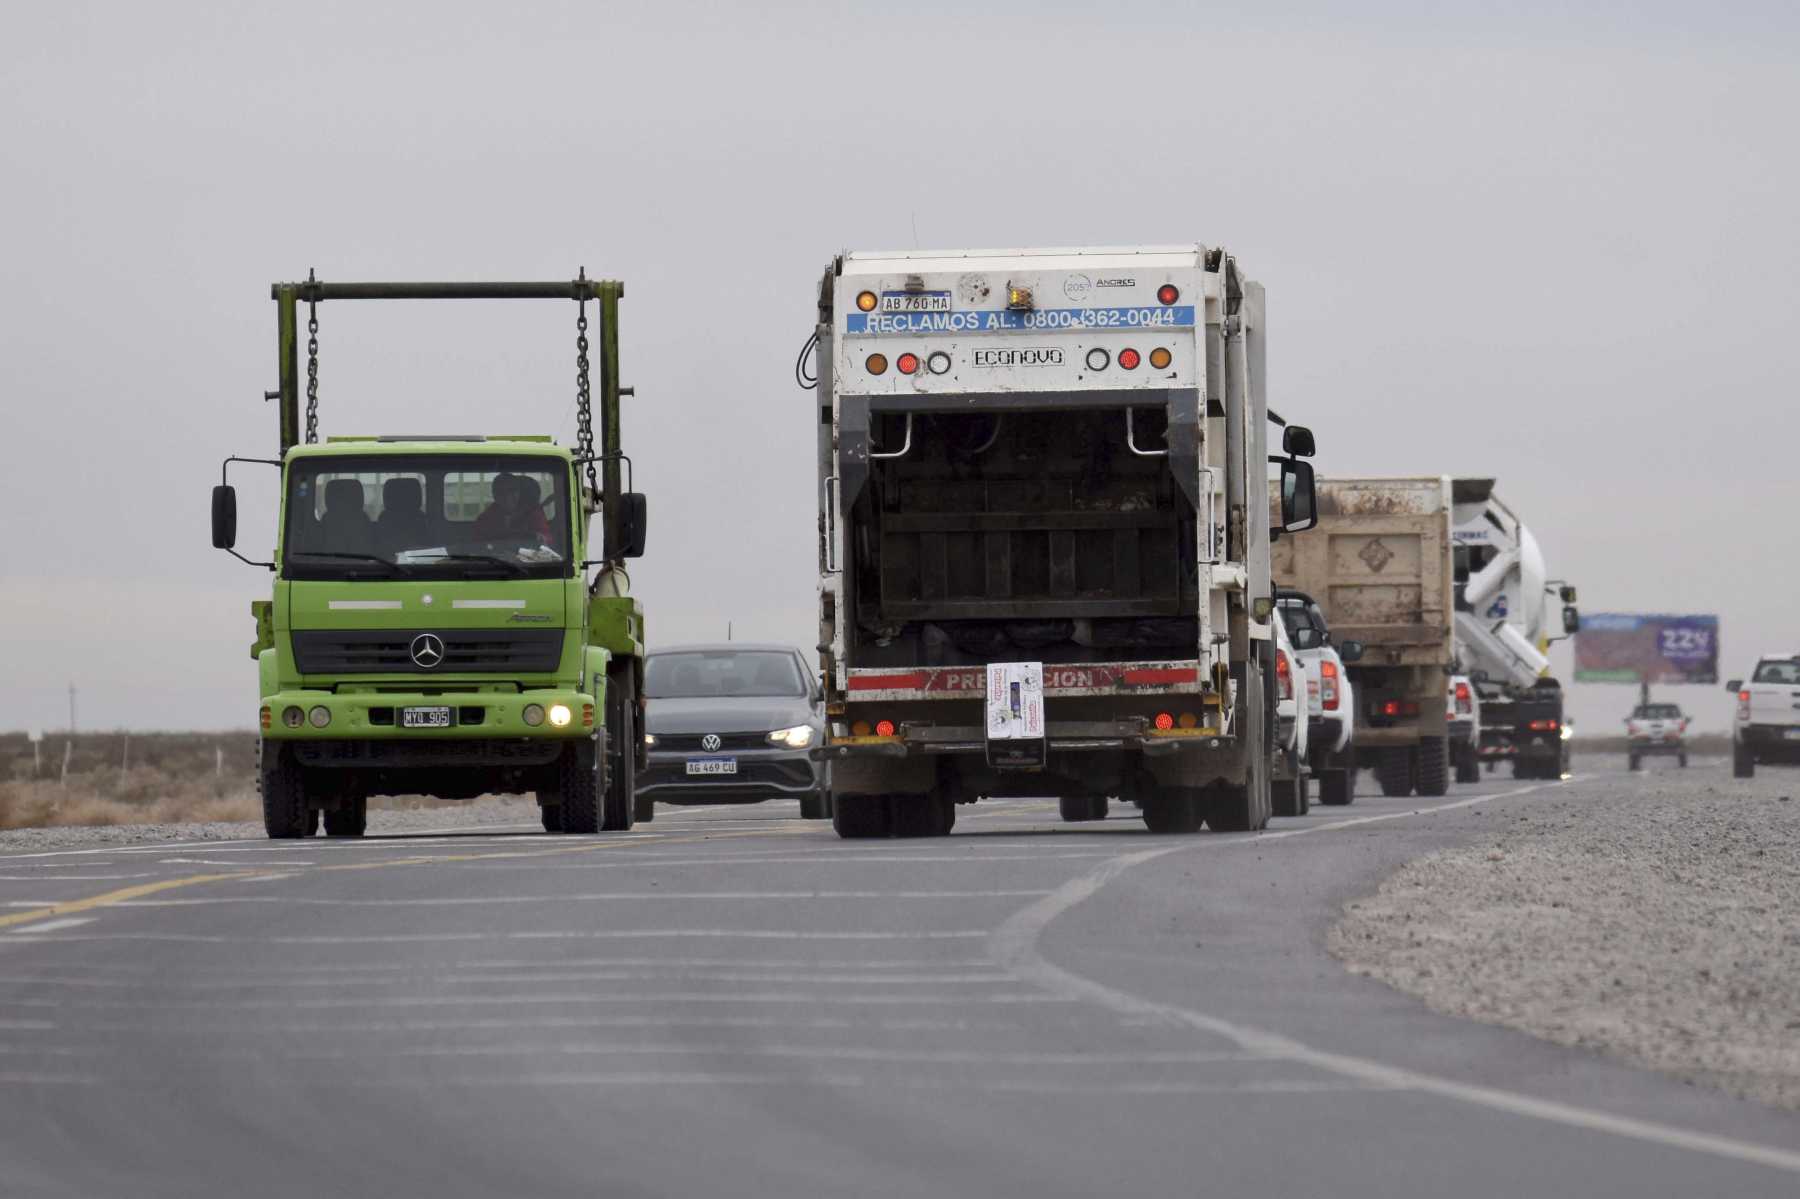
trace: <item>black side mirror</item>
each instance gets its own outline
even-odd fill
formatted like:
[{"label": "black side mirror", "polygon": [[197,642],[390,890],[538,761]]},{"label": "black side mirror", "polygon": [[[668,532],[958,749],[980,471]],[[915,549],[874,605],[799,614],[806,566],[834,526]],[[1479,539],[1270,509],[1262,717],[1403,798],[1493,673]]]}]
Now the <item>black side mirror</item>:
[{"label": "black side mirror", "polygon": [[645,551],[647,528],[647,501],[644,493],[626,492],[620,496],[619,532],[620,544],[616,549],[610,547],[607,555],[609,559],[642,557]]},{"label": "black side mirror", "polygon": [[1725,689],[1730,692],[1737,692],[1742,688],[1743,682],[1741,679],[1731,679],[1725,683]]},{"label": "black side mirror", "polygon": [[1575,586],[1566,584],[1561,586],[1560,591],[1560,597],[1565,604],[1573,604],[1577,602],[1577,590]]},{"label": "black side mirror", "polygon": [[1470,673],[1469,677],[1472,683],[1479,684],[1484,684],[1489,682],[1490,676],[1485,670],[1477,670]]},{"label": "black side mirror", "polygon": [[1307,650],[1319,647],[1321,643],[1318,632],[1315,628],[1308,626],[1303,626],[1291,632],[1290,636],[1295,648],[1301,650]]},{"label": "black side mirror", "polygon": [[1365,649],[1364,643],[1353,639],[1344,641],[1337,647],[1339,656],[1344,663],[1348,664],[1358,661],[1363,657]]},{"label": "black side mirror", "polygon": [[1291,456],[1298,457],[1312,457],[1316,452],[1314,435],[1308,427],[1293,425],[1286,425],[1283,432],[1283,452]]},{"label": "black side mirror", "polygon": [[[1281,498],[1282,532],[1293,533],[1312,528],[1317,522],[1314,472],[1311,464],[1292,458],[1281,461]],[[1289,426],[1287,431],[1289,435],[1295,432],[1295,427]]]},{"label": "black side mirror", "polygon": [[234,548],[237,534],[237,506],[235,488],[227,483],[212,487],[211,510],[211,526],[212,544],[215,549],[230,550]]},{"label": "black side mirror", "polygon": [[1580,628],[1580,618],[1578,610],[1572,606],[1563,608],[1563,625],[1565,634],[1576,634]]}]

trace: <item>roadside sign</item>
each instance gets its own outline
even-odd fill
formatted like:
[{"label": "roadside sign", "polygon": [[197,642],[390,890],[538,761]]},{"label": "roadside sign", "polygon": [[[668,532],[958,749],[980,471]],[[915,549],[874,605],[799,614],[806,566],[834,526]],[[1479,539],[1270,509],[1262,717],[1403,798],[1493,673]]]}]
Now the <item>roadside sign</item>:
[{"label": "roadside sign", "polygon": [[1642,684],[1718,684],[1719,622],[1715,615],[1583,613],[1580,630],[1575,636],[1575,682]]}]

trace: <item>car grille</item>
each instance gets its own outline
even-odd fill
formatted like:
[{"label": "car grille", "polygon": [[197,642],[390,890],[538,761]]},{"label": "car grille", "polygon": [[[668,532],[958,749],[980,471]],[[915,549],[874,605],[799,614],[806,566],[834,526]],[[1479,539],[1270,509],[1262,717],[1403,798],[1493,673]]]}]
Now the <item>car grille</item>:
[{"label": "car grille", "polygon": [[404,673],[443,675],[465,673],[547,673],[555,670],[561,657],[564,635],[562,629],[498,630],[431,630],[443,643],[443,661],[427,669],[412,660],[413,640],[427,630],[296,630],[291,634],[295,663],[302,674]]},{"label": "car grille", "polygon": [[701,741],[706,734],[656,734],[656,743],[653,748],[657,752],[678,752],[707,753],[728,750],[767,749],[774,748],[770,743],[766,732],[751,733],[718,733],[721,742],[716,750],[704,748]]}]

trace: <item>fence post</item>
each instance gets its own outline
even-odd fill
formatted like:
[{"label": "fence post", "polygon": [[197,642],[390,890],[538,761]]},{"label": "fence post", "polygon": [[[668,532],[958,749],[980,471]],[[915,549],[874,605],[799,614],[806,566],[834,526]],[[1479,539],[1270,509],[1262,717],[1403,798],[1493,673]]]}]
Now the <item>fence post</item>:
[{"label": "fence post", "polygon": [[61,769],[60,786],[66,788],[67,777],[72,756],[73,745],[72,737],[65,741],[65,749]]}]

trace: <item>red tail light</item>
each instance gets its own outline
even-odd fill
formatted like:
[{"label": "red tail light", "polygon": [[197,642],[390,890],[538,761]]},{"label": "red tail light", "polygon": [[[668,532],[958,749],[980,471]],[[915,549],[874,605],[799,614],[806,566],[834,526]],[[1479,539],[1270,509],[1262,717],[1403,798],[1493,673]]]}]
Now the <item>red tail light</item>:
[{"label": "red tail light", "polygon": [[1170,713],[1164,712],[1155,714],[1154,723],[1156,729],[1163,731],[1171,730],[1174,726],[1174,718]]},{"label": "red tail light", "polygon": [[1321,677],[1321,693],[1324,709],[1329,710],[1336,710],[1340,704],[1339,675],[1337,665],[1329,660],[1320,662]]},{"label": "red tail light", "polygon": [[1554,719],[1537,719],[1529,722],[1528,729],[1534,732],[1556,731],[1561,725]]},{"label": "red tail light", "polygon": [[1458,714],[1470,714],[1472,710],[1472,696],[1469,684],[1458,682],[1455,689],[1455,698],[1456,710]]},{"label": "red tail light", "polygon": [[1419,704],[1412,701],[1388,700],[1377,705],[1375,711],[1380,715],[1386,717],[1416,717],[1419,713]]},{"label": "red tail light", "polygon": [[1180,296],[1179,288],[1172,284],[1164,284],[1159,289],[1157,295],[1159,303],[1165,306],[1175,305]]},{"label": "red tail light", "polygon": [[1751,705],[1751,693],[1746,689],[1740,691],[1737,697],[1738,701],[1737,715],[1740,720],[1749,720]]},{"label": "red tail light", "polygon": [[877,722],[875,726],[875,734],[882,737],[891,737],[896,735],[896,727],[893,721],[884,719]]},{"label": "red tail light", "polygon": [[1276,670],[1281,699],[1288,700],[1294,698],[1294,693],[1291,664],[1285,651],[1277,649]]},{"label": "red tail light", "polygon": [[1141,359],[1139,352],[1132,348],[1126,348],[1119,351],[1117,358],[1117,363],[1123,370],[1134,370],[1140,365]]},{"label": "red tail light", "polygon": [[907,375],[914,375],[919,369],[919,357],[910,352],[900,354],[895,363],[896,369],[901,373]]}]

